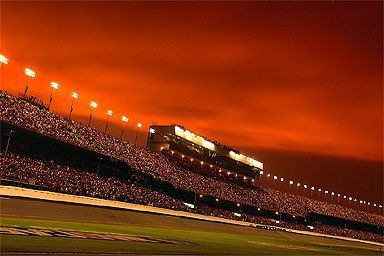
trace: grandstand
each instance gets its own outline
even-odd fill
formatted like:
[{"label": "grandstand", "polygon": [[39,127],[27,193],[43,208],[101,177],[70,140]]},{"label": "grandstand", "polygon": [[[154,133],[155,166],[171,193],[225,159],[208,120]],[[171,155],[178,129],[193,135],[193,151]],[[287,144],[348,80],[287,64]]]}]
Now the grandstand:
[{"label": "grandstand", "polygon": [[[183,160],[186,156],[186,159],[190,160],[192,165],[208,165],[210,168],[230,174],[240,176],[245,180],[250,179],[257,179],[263,169],[263,163],[249,157],[248,157],[229,147],[203,137],[191,131],[180,125],[161,126],[153,125],[150,129],[147,146],[151,149],[158,152],[165,150],[171,151],[172,155],[178,156]],[[196,161],[194,163],[193,161],[195,157]]]},{"label": "grandstand", "polygon": [[[6,185],[19,186],[74,195],[79,195],[133,203],[206,215],[290,228],[351,237],[379,242],[383,241],[383,233],[384,219],[382,215],[356,209],[340,205],[335,202],[325,202],[260,186],[255,181],[263,168],[262,163],[247,158],[235,150],[201,137],[179,125],[165,126],[153,126],[148,141],[149,149],[140,147],[128,141],[124,141],[92,128],[51,112],[46,108],[30,102],[21,97],[16,97],[1,91],[0,98],[1,130],[1,139],[10,143],[2,143],[1,182]],[[183,158],[196,159],[187,161]]]}]

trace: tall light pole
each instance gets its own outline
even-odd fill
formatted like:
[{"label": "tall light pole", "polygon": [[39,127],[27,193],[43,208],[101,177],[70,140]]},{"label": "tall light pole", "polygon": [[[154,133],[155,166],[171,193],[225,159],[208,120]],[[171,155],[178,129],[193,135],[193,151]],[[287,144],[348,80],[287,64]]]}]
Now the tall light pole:
[{"label": "tall light pole", "polygon": [[48,106],[48,108],[49,110],[53,99],[53,91],[54,89],[57,90],[59,89],[59,84],[55,82],[51,82],[50,85],[51,87],[50,98]]},{"label": "tall light pole", "polygon": [[151,135],[152,137],[152,134],[155,134],[155,129],[154,128],[150,128],[149,131],[148,137],[147,138],[147,142],[146,146],[148,147],[149,145],[149,140]]},{"label": "tall light pole", "polygon": [[261,186],[262,176],[264,174],[263,170],[260,170],[259,173],[259,186]]},{"label": "tall light pole", "polygon": [[281,191],[283,189],[283,185],[284,179],[282,178],[280,179],[281,183]]},{"label": "tall light pole", "polygon": [[320,188],[319,187],[317,195],[319,199],[320,195],[320,192],[323,190]]},{"label": "tall light pole", "polygon": [[8,64],[9,63],[9,59],[4,56],[5,55],[0,54],[0,67],[4,64]]},{"label": "tall light pole", "polygon": [[125,125],[129,120],[130,119],[125,116],[122,116],[122,129],[120,135],[120,139],[121,141],[123,136]]},{"label": "tall light pole", "polygon": [[139,121],[139,123],[137,123],[136,134],[135,140],[135,144],[137,144],[137,142],[139,134],[139,129],[140,127],[141,129],[142,125]]},{"label": "tall light pole", "polygon": [[300,188],[300,183],[297,183],[296,190],[297,193],[299,186]]},{"label": "tall light pole", "polygon": [[306,188],[307,190],[307,185],[304,184],[303,187],[303,193],[305,196]]},{"label": "tall light pole", "polygon": [[289,190],[291,190],[291,186],[295,183],[292,181],[293,180],[289,181]]},{"label": "tall light pole", "polygon": [[93,101],[91,101],[90,104],[90,114],[88,124],[88,128],[90,125],[92,117],[93,109],[96,109],[98,107],[98,103],[97,103]]},{"label": "tall light pole", "polygon": [[78,93],[74,92],[72,92],[72,98],[70,110],[69,115],[70,120],[71,119],[72,111],[73,113],[74,101],[76,99],[78,99],[78,95],[79,97]]},{"label": "tall light pole", "polygon": [[34,71],[28,68],[25,68],[25,74],[27,77],[26,85],[25,88],[24,92],[24,96],[26,95],[29,87],[29,82],[30,78],[35,78],[36,74]]},{"label": "tall light pole", "polygon": [[315,189],[312,185],[311,190],[311,195],[310,193],[311,197],[313,196],[313,192]]},{"label": "tall light pole", "polygon": [[107,117],[104,133],[108,132],[107,131],[107,129],[109,125],[109,118],[113,115],[113,111],[109,109],[107,111]]}]

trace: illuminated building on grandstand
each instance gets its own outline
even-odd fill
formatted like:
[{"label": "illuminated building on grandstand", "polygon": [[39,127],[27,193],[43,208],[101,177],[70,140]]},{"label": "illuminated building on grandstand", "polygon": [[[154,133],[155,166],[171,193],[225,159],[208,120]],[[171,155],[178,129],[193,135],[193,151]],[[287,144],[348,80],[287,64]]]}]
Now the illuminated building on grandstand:
[{"label": "illuminated building on grandstand", "polygon": [[258,179],[260,174],[263,169],[263,163],[242,154],[234,149],[228,147],[217,142],[212,141],[186,129],[185,127],[178,125],[170,125],[166,126],[152,125],[150,128],[150,132],[148,138],[147,146],[151,149],[158,152],[170,152],[174,155],[183,158],[188,158],[191,162],[195,161],[196,164],[203,164],[222,168],[226,171],[230,171],[235,175],[242,175]]}]

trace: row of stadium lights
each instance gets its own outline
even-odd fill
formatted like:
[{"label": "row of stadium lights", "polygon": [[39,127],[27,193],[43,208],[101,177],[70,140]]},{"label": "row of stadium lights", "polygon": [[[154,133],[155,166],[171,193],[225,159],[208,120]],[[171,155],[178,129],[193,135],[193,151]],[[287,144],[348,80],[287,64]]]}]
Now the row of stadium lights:
[{"label": "row of stadium lights", "polygon": [[[350,205],[351,202],[355,202],[360,204],[363,205],[371,206],[380,208],[384,207],[382,205],[374,203],[372,205],[371,203],[364,200],[359,200],[346,195],[342,196],[341,194],[333,192],[319,188],[317,189],[313,186],[309,188],[309,186],[305,184],[301,184],[300,182],[296,183],[291,180],[288,182],[289,186],[289,190],[291,190],[292,186],[296,186],[296,190],[297,192],[302,185],[304,195],[307,188],[311,191],[311,196],[313,195],[314,191],[317,191],[317,196],[320,197],[320,193],[324,191],[324,197],[326,198],[329,193],[331,196],[331,200],[332,202],[334,196],[337,196],[337,201],[339,201],[341,197],[346,200],[347,200]],[[274,184],[278,179],[282,183],[284,182],[284,178],[280,178],[280,179],[275,175],[273,175],[273,180]],[[268,173],[266,176],[267,178],[272,177],[272,175]],[[262,175],[265,173],[262,171],[260,171],[260,175]]]},{"label": "row of stadium lights", "polygon": [[[25,68],[25,75],[27,76],[26,87],[25,85],[24,95],[26,95],[28,91],[30,79],[36,77],[36,73],[32,70],[28,68]],[[53,91],[59,89],[59,84],[52,81],[50,84],[51,88],[48,108],[49,110],[53,99]],[[98,103],[94,101],[90,101],[90,113],[88,122],[88,126],[90,126],[92,118],[93,111],[98,108]],[[74,109],[74,105],[79,96],[78,92],[72,92],[72,98],[70,110],[69,115],[70,119]],[[371,205],[371,203],[344,195],[343,198],[351,202],[358,202],[361,204]],[[114,113],[112,110],[108,109],[106,113],[107,117],[105,126],[104,133],[106,133],[109,125],[109,119]],[[124,115],[121,117],[122,123],[122,129],[120,135],[120,139],[122,139],[124,131],[125,125],[130,119]],[[5,64],[9,64],[9,59],[4,56],[5,55],[0,54],[0,67]],[[297,192],[302,183],[297,183],[294,185],[294,183],[291,179],[289,182],[289,190],[293,186],[297,186],[295,187]],[[136,126],[136,132],[135,143],[137,144],[139,128],[142,128],[142,123],[138,122]],[[325,198],[330,191],[317,188],[317,194],[319,198],[321,192],[324,191]],[[372,207],[377,207],[382,208],[382,205],[374,203]],[[304,184],[302,185],[304,194],[308,186]],[[310,189],[312,197],[314,190],[315,192],[315,187],[312,186]],[[274,184],[278,180],[278,176],[273,176]],[[150,127],[149,132],[153,134],[156,131]],[[333,192],[331,192],[331,201],[336,194]],[[267,179],[273,175],[267,173]],[[284,182],[284,178],[280,178],[280,182]],[[337,194],[338,202],[341,195]],[[200,161],[201,165],[205,165],[203,161]],[[263,171],[260,171],[260,175],[264,175]],[[229,175],[232,173],[228,170],[227,174]],[[219,169],[219,174],[223,170]],[[244,180],[248,179],[245,175]],[[194,161],[192,157],[190,162]],[[255,179],[251,179],[253,183]],[[211,169],[214,166],[210,165]],[[201,198],[204,195],[200,195]],[[241,206],[238,203],[237,206]],[[184,158],[184,155],[181,157]],[[234,175],[237,177],[237,174]],[[218,199],[215,200],[218,201]]]},{"label": "row of stadium lights", "polygon": [[[37,73],[29,68],[25,68],[25,74],[27,78],[25,87],[24,92],[25,97],[27,93],[29,88],[30,79],[35,78]],[[54,91],[59,89],[60,85],[57,83],[52,81],[50,84],[51,89],[50,94],[48,109],[50,109],[53,98]],[[70,109],[69,114],[69,118],[71,118],[74,109],[75,103],[79,97],[79,94],[76,92],[72,92],[71,97],[72,97]],[[90,113],[88,123],[87,125],[90,126],[94,110],[98,108],[98,103],[94,101],[90,101]],[[106,134],[109,124],[109,119],[115,114],[111,109],[107,109],[106,116],[107,116],[104,131]],[[120,135],[120,139],[122,139],[126,123],[128,124],[129,118],[124,115],[121,118],[122,123],[122,127]],[[4,65],[9,63],[9,59],[4,56],[5,55],[0,54],[0,67]],[[136,126],[135,144],[137,144],[138,137],[139,133],[139,129],[142,128],[142,123],[138,122]],[[150,133],[154,133],[154,129],[150,129]]]},{"label": "row of stadium lights", "polygon": [[[310,195],[313,196],[314,191],[317,191],[317,197],[320,197],[320,193],[324,191],[324,197],[326,198],[329,193],[331,196],[331,201],[333,201],[333,196],[337,196],[338,203],[341,197],[346,200],[347,200],[350,205],[351,202],[355,202],[360,204],[363,205],[371,206],[380,208],[384,207],[382,205],[374,203],[372,204],[369,202],[363,200],[359,200],[346,195],[342,196],[341,194],[333,192],[319,188],[317,189],[313,186],[309,188],[309,186],[305,184],[299,183],[299,182],[295,184],[296,183],[291,180],[287,183],[289,184],[289,189],[290,191],[294,185],[296,187],[296,191],[299,191],[299,188],[302,187],[304,195],[307,188],[310,190]],[[279,178],[275,175],[272,175],[268,173],[266,176],[267,180],[268,179],[273,176],[273,180],[274,184],[279,179],[282,185],[284,181],[284,178]],[[245,180],[250,180],[253,182],[256,180],[249,178],[248,179],[245,175],[243,178]],[[229,171],[225,171],[228,176],[232,174],[234,174]],[[220,168],[218,168],[218,172],[221,173],[224,171]],[[200,162],[201,166],[205,165],[204,161]],[[264,173],[261,169],[260,174],[260,175],[264,175]],[[192,163],[195,160],[192,158],[189,159]],[[213,169],[213,167],[212,163],[208,166]],[[186,155],[181,155],[182,159],[184,159]],[[176,152],[172,151],[171,152],[172,155]],[[161,152],[164,148],[165,147],[161,147]],[[235,177],[239,176],[235,173]],[[204,195],[200,195],[201,198]]]}]

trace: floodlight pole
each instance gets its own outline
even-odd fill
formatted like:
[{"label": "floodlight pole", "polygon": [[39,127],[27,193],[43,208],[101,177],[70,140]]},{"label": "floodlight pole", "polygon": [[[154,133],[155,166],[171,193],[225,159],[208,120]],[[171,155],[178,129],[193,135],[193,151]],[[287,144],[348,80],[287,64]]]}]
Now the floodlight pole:
[{"label": "floodlight pole", "polygon": [[104,132],[106,134],[108,126],[109,126],[109,119],[110,115],[108,114],[107,113],[107,118],[105,127]]},{"label": "floodlight pole", "polygon": [[71,105],[69,115],[69,119],[71,119],[72,112],[73,112],[74,98],[72,97]]},{"label": "floodlight pole", "polygon": [[88,125],[87,126],[89,127],[91,122],[92,116],[93,107],[91,106],[89,120],[88,121]]},{"label": "floodlight pole", "polygon": [[48,106],[48,108],[49,110],[52,102],[53,96],[53,87],[51,87],[50,98]]},{"label": "floodlight pole", "polygon": [[27,79],[24,92],[24,96],[26,96],[29,86],[28,83],[29,85],[30,76],[27,75]]},{"label": "floodlight pole", "polygon": [[125,124],[125,122],[123,122],[121,131],[120,136],[120,140],[122,140],[124,132]]}]

